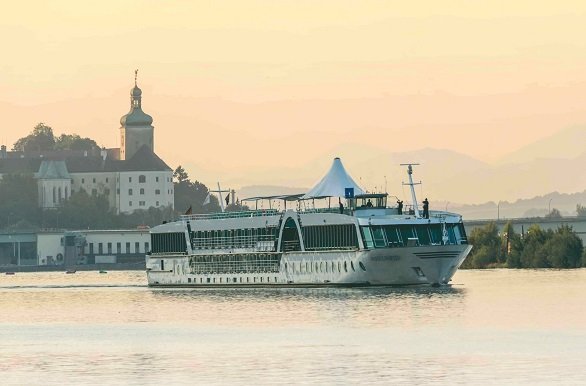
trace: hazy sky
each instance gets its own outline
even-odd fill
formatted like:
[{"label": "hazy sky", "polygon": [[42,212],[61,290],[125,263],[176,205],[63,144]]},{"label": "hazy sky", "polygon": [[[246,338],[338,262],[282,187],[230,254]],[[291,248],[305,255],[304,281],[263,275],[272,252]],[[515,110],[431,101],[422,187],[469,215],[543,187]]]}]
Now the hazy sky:
[{"label": "hazy sky", "polygon": [[0,115],[0,141],[11,146],[16,139],[27,134],[37,122],[44,121],[57,131],[90,136],[106,147],[119,146],[119,117],[127,112],[134,69],[139,67],[139,85],[143,90],[143,109],[154,117],[156,152],[172,166],[182,163],[201,179],[226,180],[238,185],[252,182],[241,176],[272,168],[300,166],[320,157],[333,157],[356,144],[367,157],[371,147],[381,151],[397,152],[428,147],[450,149],[489,162],[569,126],[586,124],[586,1],[353,1],[283,0],[261,1],[124,0],[78,1],[21,1],[3,5],[0,15]]}]

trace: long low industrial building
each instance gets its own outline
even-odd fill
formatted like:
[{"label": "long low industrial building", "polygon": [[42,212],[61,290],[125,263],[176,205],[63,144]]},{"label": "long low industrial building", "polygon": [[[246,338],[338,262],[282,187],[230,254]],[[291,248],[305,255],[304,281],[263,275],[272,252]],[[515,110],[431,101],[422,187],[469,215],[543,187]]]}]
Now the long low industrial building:
[{"label": "long low industrial building", "polygon": [[129,230],[98,230],[56,231],[0,233],[0,266],[74,266],[100,264],[144,263],[145,255],[150,249],[150,237],[148,229],[133,229]]}]

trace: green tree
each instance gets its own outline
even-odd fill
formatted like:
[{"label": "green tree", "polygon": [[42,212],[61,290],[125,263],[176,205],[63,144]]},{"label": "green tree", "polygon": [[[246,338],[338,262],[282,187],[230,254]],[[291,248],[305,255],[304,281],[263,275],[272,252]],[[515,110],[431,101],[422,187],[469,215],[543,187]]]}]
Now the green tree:
[{"label": "green tree", "polygon": [[38,207],[38,194],[37,183],[32,175],[18,174],[19,175],[6,174],[0,181],[0,228],[8,228],[12,229],[23,228],[35,228],[39,225],[40,211]]},{"label": "green tree", "polygon": [[104,196],[89,195],[82,189],[73,195],[58,208],[55,210],[49,210],[45,211],[45,217],[47,225],[54,227],[73,229],[107,229],[116,227],[116,216],[110,208],[107,198]]},{"label": "green tree", "polygon": [[581,238],[577,236],[572,227],[565,225],[561,225],[547,240],[543,246],[543,253],[545,254],[549,267],[556,268],[576,268],[581,266],[581,259],[583,251],[583,244]]},{"label": "green tree", "polygon": [[578,217],[586,217],[586,207],[581,205],[582,204],[577,204],[576,207],[576,213]]},{"label": "green tree", "polygon": [[93,140],[89,138],[83,138],[76,134],[63,134],[55,140],[54,150],[82,150],[92,152],[96,152],[100,150],[100,148],[97,143]]},{"label": "green tree", "polygon": [[171,206],[157,208],[151,207],[146,210],[136,210],[129,214],[119,214],[116,219],[116,223],[119,228],[134,228],[140,226],[145,226],[152,227],[160,224],[164,221],[170,221],[174,220],[176,216]]},{"label": "green tree", "polygon": [[498,228],[494,222],[491,222],[483,227],[473,229],[469,237],[469,241],[474,247],[470,255],[463,265],[463,268],[486,268],[494,266],[498,263],[498,257],[501,246],[501,241],[498,234]]},{"label": "green tree", "polygon": [[174,176],[175,211],[180,214],[184,214],[191,206],[192,210],[192,213],[205,213],[216,212],[220,210],[219,202],[214,195],[210,195],[210,203],[206,205],[203,205],[209,193],[209,189],[203,184],[197,181],[193,182],[189,179],[188,173],[180,166],[175,169]]},{"label": "green tree", "polygon": [[548,268],[549,264],[543,246],[553,233],[552,231],[543,231],[538,225],[534,224],[528,230],[525,236],[523,251],[521,255],[521,265],[525,268]]},{"label": "green tree", "polygon": [[175,170],[173,174],[173,178],[178,182],[176,183],[181,183],[187,181],[189,181],[189,178],[188,174],[185,170],[180,164]]},{"label": "green tree", "polygon": [[55,140],[52,128],[49,126],[41,122],[35,126],[31,134],[18,140],[13,146],[13,150],[20,151],[38,151],[53,150],[55,145]]},{"label": "green tree", "polygon": [[31,134],[16,141],[12,150],[23,151],[71,150],[84,150],[92,152],[99,151],[100,147],[92,138],[83,138],[76,134],[63,134],[56,138],[51,127],[41,122],[35,126]]}]

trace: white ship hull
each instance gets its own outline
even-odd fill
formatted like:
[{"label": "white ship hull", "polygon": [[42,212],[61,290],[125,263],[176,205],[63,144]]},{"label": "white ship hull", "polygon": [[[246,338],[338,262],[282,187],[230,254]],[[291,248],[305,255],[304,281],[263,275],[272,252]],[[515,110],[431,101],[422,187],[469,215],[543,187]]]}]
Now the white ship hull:
[{"label": "white ship hull", "polygon": [[297,286],[304,287],[327,286],[395,286],[418,285],[447,285],[472,248],[468,245],[452,245],[424,247],[384,248],[368,250],[308,252],[292,252],[280,253],[280,262],[275,269],[262,272],[244,272],[237,269],[233,272],[216,273],[199,271],[195,265],[190,263],[190,255],[176,255],[147,257],[147,276],[149,286],[175,286],[199,288],[212,287],[264,287]]}]

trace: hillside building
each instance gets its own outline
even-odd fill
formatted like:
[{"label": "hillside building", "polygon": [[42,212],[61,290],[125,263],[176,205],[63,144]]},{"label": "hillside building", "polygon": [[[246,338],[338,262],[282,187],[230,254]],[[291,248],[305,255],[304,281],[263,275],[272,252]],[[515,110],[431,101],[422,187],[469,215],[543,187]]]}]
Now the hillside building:
[{"label": "hillside building", "polygon": [[120,148],[103,149],[94,153],[86,151],[7,151],[5,146],[0,147],[0,178],[6,174],[33,174],[37,181],[39,206],[46,209],[56,208],[78,191],[83,190],[91,195],[104,195],[116,213],[130,213],[136,210],[174,206],[174,191],[172,177],[172,169],[154,153],[154,130],[152,117],[142,111],[142,91],[137,85],[135,76],[135,84],[130,93],[130,111],[120,119]]}]

